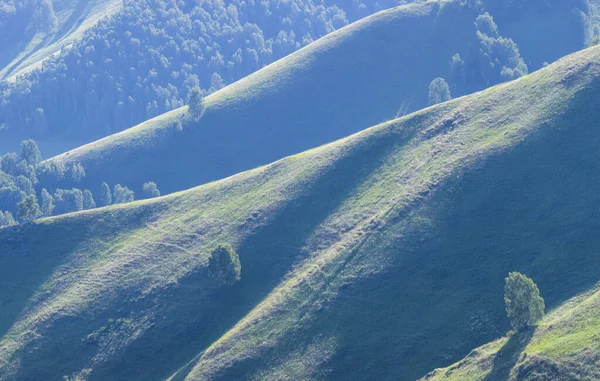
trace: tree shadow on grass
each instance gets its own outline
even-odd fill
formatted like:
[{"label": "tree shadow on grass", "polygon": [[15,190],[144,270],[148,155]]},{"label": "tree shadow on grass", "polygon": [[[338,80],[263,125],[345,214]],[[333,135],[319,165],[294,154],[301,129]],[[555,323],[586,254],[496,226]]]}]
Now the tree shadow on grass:
[{"label": "tree shadow on grass", "polygon": [[521,354],[530,341],[535,331],[533,328],[514,333],[504,345],[497,353],[494,359],[492,369],[484,379],[484,381],[498,381],[507,380],[513,367],[515,366],[521,355]]}]

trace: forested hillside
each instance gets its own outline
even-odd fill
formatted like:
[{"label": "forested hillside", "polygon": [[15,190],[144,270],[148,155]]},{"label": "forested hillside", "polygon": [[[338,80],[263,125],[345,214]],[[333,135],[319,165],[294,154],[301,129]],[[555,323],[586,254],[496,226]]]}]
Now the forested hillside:
[{"label": "forested hillside", "polygon": [[[541,71],[472,95],[446,102],[374,127],[347,138],[220,181],[165,197],[65,215],[0,230],[0,334],[0,374],[7,380],[59,380],[64,377],[81,380],[262,380],[267,379],[414,380],[437,368],[456,362],[473,348],[503,335],[508,329],[502,298],[503,279],[509,271],[521,271],[536,279],[550,309],[599,282],[597,257],[600,201],[597,121],[600,108],[600,48],[593,48],[564,58]],[[210,265],[214,247],[231,247],[238,253],[240,270],[232,282],[217,282]],[[428,10],[428,4],[414,4],[412,9]],[[569,331],[568,319],[557,326]],[[598,362],[589,362],[591,369],[598,370]],[[397,17],[393,11],[378,17]]]},{"label": "forested hillside", "polygon": [[[126,0],[121,10],[89,31],[69,49],[61,52],[59,56],[45,61],[41,69],[26,75],[15,82],[4,82],[0,88],[0,123],[13,130],[22,130],[33,136],[62,133],[87,136],[105,136],[182,105],[190,88],[200,84],[207,93],[217,90],[341,27],[351,21],[380,9],[399,4],[399,0],[390,0],[366,3],[342,1],[339,8],[334,0],[327,4],[314,0],[228,1],[202,1]],[[42,3],[50,12],[53,2],[46,0]],[[41,25],[35,16],[29,18],[31,25]],[[24,16],[10,19],[19,22]],[[12,23],[5,28],[14,30]]]},{"label": "forested hillside", "polygon": [[[22,138],[64,135],[90,138],[106,136],[183,105],[191,88],[198,85],[208,94],[240,79],[351,22],[376,11],[398,5],[403,0],[369,1],[332,0],[256,1],[252,0],[202,1],[127,0],[120,11],[89,31],[69,49],[44,62],[41,68],[14,81],[0,84],[0,127]],[[505,0],[459,1],[466,6],[479,7],[482,15],[487,11],[495,18],[498,30],[486,28],[478,43],[474,35],[466,41],[456,41],[454,48],[456,54],[470,44],[473,50],[470,54],[438,58],[446,66],[452,65],[456,78],[445,78],[451,85],[452,93],[462,95],[521,75],[585,46],[593,32],[587,0],[567,1],[531,0],[519,3]],[[414,111],[428,104],[419,100],[403,99],[402,112]],[[421,31],[397,37],[414,39]],[[435,75],[420,85],[425,90]],[[397,71],[406,72],[399,58]],[[518,44],[523,44],[523,55],[518,53]],[[429,49],[437,50],[440,46],[430,45]]]},{"label": "forested hillside", "polygon": [[[438,2],[419,2],[377,13],[335,32],[283,59],[206,98],[206,112],[198,122],[181,123],[186,108],[177,109],[131,129],[73,151],[54,159],[67,165],[77,162],[83,165],[88,175],[82,184],[88,189],[97,189],[102,181],[123,184],[139,193],[141,184],[154,180],[165,193],[189,188],[208,181],[219,179],[340,138],[413,109],[485,88],[489,84],[517,78],[529,70],[514,41],[504,36],[503,31],[481,4],[471,4],[460,1]],[[583,33],[581,29],[571,30],[572,35]],[[67,183],[59,185],[65,189],[72,185]],[[563,8],[555,11],[563,15]]]}]

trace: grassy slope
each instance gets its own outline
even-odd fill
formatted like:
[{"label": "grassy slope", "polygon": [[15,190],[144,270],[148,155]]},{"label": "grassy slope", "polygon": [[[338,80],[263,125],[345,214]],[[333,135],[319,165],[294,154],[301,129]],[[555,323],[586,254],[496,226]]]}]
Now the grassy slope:
[{"label": "grassy slope", "polygon": [[523,332],[509,335],[474,350],[463,360],[444,369],[437,369],[426,376],[423,380],[433,381],[444,380],[476,381],[483,380],[493,381],[498,380],[555,380],[559,381],[576,380],[597,380],[600,376],[600,368],[597,363],[600,358],[600,291],[595,287],[594,290],[571,299],[549,313],[533,332]]},{"label": "grassy slope", "polygon": [[[57,379],[75,372],[90,380],[209,379],[416,379],[431,369],[449,364],[506,330],[501,297],[502,279],[510,269],[526,272],[537,280],[551,307],[598,282],[597,263],[599,209],[597,143],[600,138],[595,127],[599,100],[600,48],[572,55],[533,75],[375,127],[345,139],[230,178],[162,198],[68,215],[0,231],[0,371],[1,379]],[[241,253],[242,281],[232,288],[215,289],[206,276],[208,250],[220,241],[228,241]]]},{"label": "grassy slope", "polygon": [[444,2],[430,1],[416,3],[378,13],[331,34],[286,58],[263,69],[207,98],[208,110],[200,122],[179,132],[171,125],[185,110],[178,109],[123,132],[79,148],[56,158],[63,161],[82,161],[89,177],[84,186],[96,189],[102,181],[125,184],[138,190],[145,181],[154,180],[164,192],[177,191],[231,175],[340,138],[394,117],[405,100],[414,111],[427,103],[428,84],[434,77],[450,77],[449,61],[455,52],[466,53],[468,42],[475,38],[474,21],[478,13],[474,10],[462,11],[459,6]]},{"label": "grassy slope", "polygon": [[111,15],[120,8],[122,0],[52,0],[58,23],[56,31],[49,33],[38,33],[29,41],[16,41],[11,47],[6,47],[0,55],[0,80],[13,79],[18,75],[41,64],[44,59],[49,57],[82,36],[85,31],[96,24],[101,18]]},{"label": "grassy slope", "polygon": [[[334,140],[395,117],[402,107],[410,111],[424,107],[428,101],[428,84],[436,77],[451,78],[450,58],[457,53],[465,58],[476,37],[474,22],[481,10],[474,6],[460,6],[461,1],[441,1],[417,2],[378,13],[350,25],[210,96],[207,100],[208,109],[199,124],[190,126],[179,132],[173,125],[185,110],[179,109],[150,120],[128,130],[76,149],[54,158],[66,162],[81,161],[89,175],[82,186],[96,190],[102,181],[125,184],[139,192],[144,181],[156,181],[163,193],[181,190],[231,175]],[[567,26],[559,33],[546,33],[549,27],[554,30],[555,21],[571,15],[570,6],[554,7],[541,13],[494,10],[502,21],[498,27],[503,36],[515,36],[526,45],[529,59],[533,59],[532,68],[539,68],[542,61],[552,61],[583,46],[584,39]],[[482,89],[471,83],[450,89],[455,97]]]}]

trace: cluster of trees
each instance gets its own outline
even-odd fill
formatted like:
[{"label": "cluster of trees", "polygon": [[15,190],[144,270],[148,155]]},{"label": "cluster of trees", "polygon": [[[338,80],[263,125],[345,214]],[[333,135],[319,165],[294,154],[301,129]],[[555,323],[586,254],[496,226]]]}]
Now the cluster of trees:
[{"label": "cluster of trees", "polygon": [[[460,88],[464,85],[474,85],[478,88],[483,88],[506,81],[515,79],[528,74],[528,67],[521,56],[517,45],[512,39],[503,37],[499,34],[497,26],[493,18],[489,13],[485,12],[477,17],[475,24],[476,32],[476,38],[465,58],[457,53],[451,58],[450,63],[452,75],[451,81]],[[450,87],[445,78],[434,78],[429,85],[429,105],[437,104],[451,99]]]},{"label": "cluster of trees", "polygon": [[453,56],[450,63],[454,80],[458,83],[475,83],[487,86],[506,81],[515,79],[528,74],[528,68],[520,53],[517,45],[512,39],[503,37],[499,33],[498,28],[492,16],[487,12],[477,17],[475,24],[476,30],[476,43],[472,45],[470,50],[466,57],[461,57],[458,53]]},{"label": "cluster of trees", "polygon": [[[63,189],[58,187],[61,182],[75,185],[85,178],[85,169],[81,164],[75,163],[67,167],[57,162],[43,162],[39,148],[33,140],[22,141],[20,153],[9,153],[0,157],[0,227],[14,225],[20,222],[28,222],[42,216],[52,216],[114,204],[134,201],[134,192],[125,186],[116,183],[112,191],[107,183],[103,183],[98,190],[96,203],[92,190],[75,188]],[[148,198],[160,196],[160,192],[155,182],[148,182],[143,185],[144,196]]]},{"label": "cluster of trees", "polygon": [[400,0],[381,0],[377,2],[350,0],[215,0],[199,1],[149,0],[125,0],[123,9],[87,32],[83,38],[56,56],[45,61],[42,67],[22,76],[15,81],[0,83],[0,125],[33,136],[62,133],[98,137],[115,132],[182,105],[192,89],[202,85],[202,91],[207,94],[217,90],[298,49],[362,16],[404,2]]}]

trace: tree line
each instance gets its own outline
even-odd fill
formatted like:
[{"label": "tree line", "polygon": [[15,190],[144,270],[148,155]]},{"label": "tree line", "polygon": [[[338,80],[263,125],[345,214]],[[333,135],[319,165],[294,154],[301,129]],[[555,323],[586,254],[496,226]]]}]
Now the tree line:
[{"label": "tree line", "polygon": [[39,137],[54,134],[67,134],[90,137],[104,136],[119,131],[172,109],[182,106],[193,88],[200,86],[204,94],[209,94],[275,61],[360,17],[405,2],[400,0],[380,0],[375,2],[339,0],[230,0],[186,1],[164,0],[125,0],[121,10],[89,30],[82,39],[45,61],[41,67],[21,76],[16,81],[0,83],[0,124],[13,131]]},{"label": "tree line", "polygon": [[[26,140],[21,143],[20,153],[9,153],[0,157],[0,227],[14,225],[20,222],[28,222],[40,217],[46,217],[95,208],[99,206],[131,202],[136,198],[134,192],[126,186],[116,183],[112,189],[106,182],[102,183],[96,191],[96,198],[93,191],[89,189],[80,189],[75,186],[69,189],[62,189],[57,186],[62,182],[76,185],[86,177],[85,169],[80,163],[74,163],[68,166],[56,161],[43,161],[39,148],[34,140]],[[144,198],[157,197],[161,195],[157,185],[150,181],[143,185]]]}]

